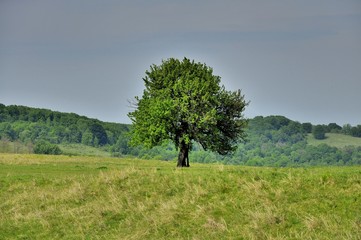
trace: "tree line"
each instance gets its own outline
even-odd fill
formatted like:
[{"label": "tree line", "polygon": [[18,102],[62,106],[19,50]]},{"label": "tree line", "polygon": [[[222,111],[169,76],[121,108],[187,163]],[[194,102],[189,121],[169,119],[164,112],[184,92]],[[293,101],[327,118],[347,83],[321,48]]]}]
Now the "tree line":
[{"label": "tree line", "polygon": [[129,131],[130,125],[114,123],[108,123],[78,115],[74,113],[64,113],[43,109],[12,105],[8,106],[0,104],[0,139],[7,141],[19,141],[26,144],[48,143],[52,144],[69,143],[82,144],[95,147],[112,146],[119,140],[124,133]]},{"label": "tree line", "polygon": [[[132,127],[131,125],[115,123],[108,123],[78,115],[74,113],[64,113],[43,109],[12,105],[8,106],[0,104],[0,143],[9,142],[23,144],[32,152],[45,153],[50,151],[52,155],[60,152],[54,146],[66,143],[82,144],[101,148],[109,152],[114,156],[133,156],[146,159],[175,160],[178,154],[173,143],[169,141],[165,141],[159,146],[148,149],[144,146],[131,146],[129,132]],[[352,165],[361,164],[361,147],[349,146],[341,149],[324,144],[313,146],[307,144],[307,134],[313,134],[321,126],[323,134],[329,132],[358,136],[355,133],[361,126],[354,127],[348,124],[341,127],[333,123],[327,125],[314,125],[310,123],[300,123],[281,116],[271,116],[265,117],[259,116],[248,120],[248,126],[245,131],[247,136],[245,142],[238,145],[234,153],[223,156],[216,153],[204,151],[201,145],[194,143],[190,155],[194,162],[209,163],[221,162],[227,164],[234,164],[258,166],[278,166],[282,167],[289,166],[344,165]]]}]

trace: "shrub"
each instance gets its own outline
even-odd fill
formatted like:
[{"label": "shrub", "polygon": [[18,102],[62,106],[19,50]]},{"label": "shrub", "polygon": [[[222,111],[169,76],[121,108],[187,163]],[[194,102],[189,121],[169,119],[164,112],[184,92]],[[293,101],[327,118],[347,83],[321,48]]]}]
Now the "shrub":
[{"label": "shrub", "polygon": [[35,145],[34,152],[36,154],[43,154],[56,155],[60,155],[62,152],[60,148],[57,145],[42,141],[40,142],[39,142]]}]

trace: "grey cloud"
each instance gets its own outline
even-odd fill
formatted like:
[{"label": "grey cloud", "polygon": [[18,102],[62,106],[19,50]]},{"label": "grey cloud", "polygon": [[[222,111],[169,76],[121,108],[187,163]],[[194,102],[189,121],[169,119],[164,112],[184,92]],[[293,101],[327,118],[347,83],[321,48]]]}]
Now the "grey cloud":
[{"label": "grey cloud", "polygon": [[214,68],[216,74],[220,75],[227,88],[232,89],[240,88],[252,102],[247,111],[248,116],[275,114],[281,114],[301,121],[322,122],[335,121],[341,124],[348,122],[353,124],[360,123],[361,115],[355,109],[361,100],[359,95],[361,74],[361,2],[357,0],[253,1],[214,0],[200,1],[144,1],[140,0],[128,1],[69,1],[8,1],[0,1],[0,102],[8,104],[31,104],[35,106],[53,108],[57,110],[76,112],[109,121],[127,122],[127,99],[142,93],[144,71],[153,63],[160,63],[162,58],[186,56],[205,63]]}]

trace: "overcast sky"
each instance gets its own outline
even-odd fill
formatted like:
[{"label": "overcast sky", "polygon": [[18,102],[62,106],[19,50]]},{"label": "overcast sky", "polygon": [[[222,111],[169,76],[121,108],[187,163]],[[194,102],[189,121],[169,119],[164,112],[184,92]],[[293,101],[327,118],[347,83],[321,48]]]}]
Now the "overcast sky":
[{"label": "overcast sky", "polygon": [[227,90],[241,89],[250,104],[246,112],[247,117],[275,115],[282,115],[299,122],[351,124],[356,125],[361,123],[361,0],[221,0],[152,0],[63,0],[59,1],[47,0],[0,0],[0,103],[22,105],[75,113],[110,122],[131,123],[126,114],[130,111],[127,100],[142,95],[145,72],[151,64],[160,64],[162,59],[186,57],[206,64],[214,69],[214,73],[220,76]]}]

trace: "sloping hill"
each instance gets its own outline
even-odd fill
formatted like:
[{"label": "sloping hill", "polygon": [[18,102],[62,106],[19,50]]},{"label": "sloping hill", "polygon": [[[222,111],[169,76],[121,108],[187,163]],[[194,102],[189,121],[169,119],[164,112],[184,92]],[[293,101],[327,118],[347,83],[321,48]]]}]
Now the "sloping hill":
[{"label": "sloping hill", "polygon": [[312,135],[312,134],[307,135],[307,140],[308,144],[315,146],[322,144],[326,144],[333,147],[342,148],[346,146],[352,146],[361,147],[361,138],[353,137],[348,135],[333,133],[326,133],[326,139],[320,140],[315,139]]}]

